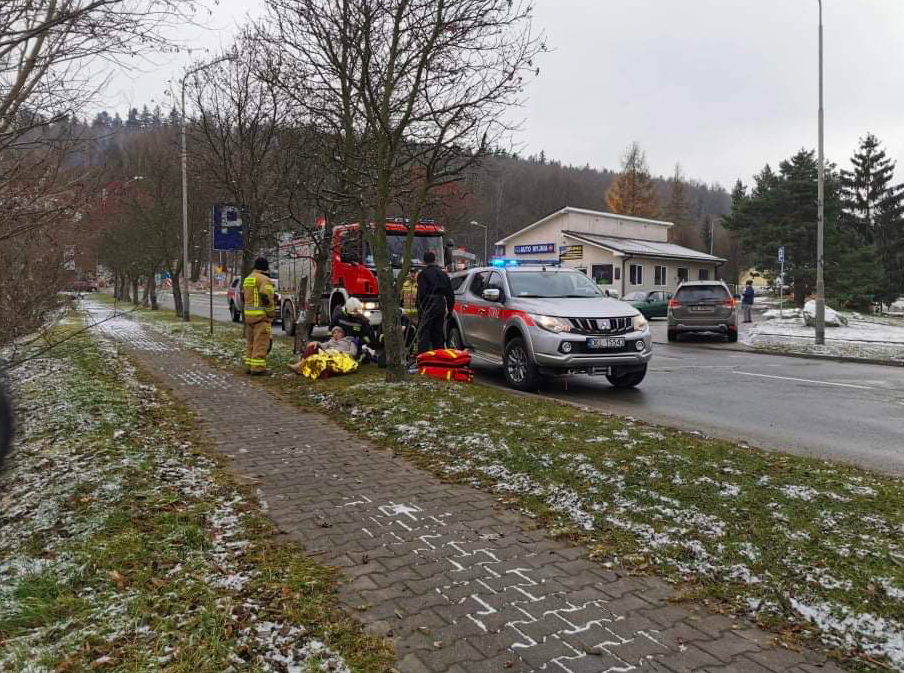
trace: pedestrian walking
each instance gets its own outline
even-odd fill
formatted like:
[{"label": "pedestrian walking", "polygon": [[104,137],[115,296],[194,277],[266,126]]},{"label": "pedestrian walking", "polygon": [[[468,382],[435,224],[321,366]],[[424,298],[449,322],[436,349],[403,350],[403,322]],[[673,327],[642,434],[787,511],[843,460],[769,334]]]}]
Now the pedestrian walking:
[{"label": "pedestrian walking", "polygon": [[419,326],[420,336],[418,346],[418,354],[433,349],[445,348],[445,337],[444,328],[447,311],[451,314],[455,301],[454,294],[448,273],[436,264],[436,254],[432,251],[427,251],[422,258],[427,266],[417,275],[417,306],[419,314]]},{"label": "pedestrian walking", "polygon": [[245,356],[246,371],[253,375],[265,374],[267,370],[266,358],[271,346],[272,334],[271,326],[275,315],[275,290],[272,281],[266,273],[269,269],[268,261],[262,257],[255,260],[254,269],[251,274],[244,279],[242,289],[243,294],[245,334],[246,341]]},{"label": "pedestrian walking", "polygon": [[751,315],[754,302],[755,293],[752,280],[748,280],[742,297],[742,308],[744,317],[743,322],[748,323],[752,322],[752,318]]}]

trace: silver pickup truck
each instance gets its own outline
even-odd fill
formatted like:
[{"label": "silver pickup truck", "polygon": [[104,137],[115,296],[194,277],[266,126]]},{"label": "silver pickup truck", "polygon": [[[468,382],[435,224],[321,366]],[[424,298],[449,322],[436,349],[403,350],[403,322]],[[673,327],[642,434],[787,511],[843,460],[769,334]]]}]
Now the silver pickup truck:
[{"label": "silver pickup truck", "polygon": [[643,380],[652,352],[652,339],[646,319],[630,304],[606,297],[596,284],[577,270],[536,266],[479,267],[452,275],[456,301],[447,326],[449,347],[469,349],[476,364],[483,363],[502,367],[508,384],[518,390],[536,390],[544,377],[574,374],[605,375],[612,385],[619,388],[633,388]]}]

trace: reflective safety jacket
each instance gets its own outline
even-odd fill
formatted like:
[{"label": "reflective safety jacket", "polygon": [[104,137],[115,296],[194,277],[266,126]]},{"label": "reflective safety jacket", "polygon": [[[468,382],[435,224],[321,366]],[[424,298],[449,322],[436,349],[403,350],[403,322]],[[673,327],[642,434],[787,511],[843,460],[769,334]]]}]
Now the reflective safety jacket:
[{"label": "reflective safety jacket", "polygon": [[416,313],[417,307],[417,281],[410,278],[406,278],[401,287],[401,305],[406,314],[410,315]]},{"label": "reflective safety jacket", "polygon": [[272,321],[275,315],[275,291],[274,286],[270,278],[259,270],[255,270],[243,280],[243,308],[246,324],[254,324],[263,320]]}]

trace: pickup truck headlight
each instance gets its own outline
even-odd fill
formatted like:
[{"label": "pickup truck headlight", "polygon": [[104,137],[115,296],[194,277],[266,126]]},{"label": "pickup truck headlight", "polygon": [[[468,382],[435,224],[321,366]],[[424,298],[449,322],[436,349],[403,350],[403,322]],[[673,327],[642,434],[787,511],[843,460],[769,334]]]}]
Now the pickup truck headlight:
[{"label": "pickup truck headlight", "polygon": [[369,302],[363,302],[363,309],[366,310],[375,310],[379,307],[378,302],[367,301]]},{"label": "pickup truck headlight", "polygon": [[543,315],[533,315],[532,317],[537,325],[544,329],[555,333],[568,332],[571,330],[571,324],[560,318]]},{"label": "pickup truck headlight", "polygon": [[642,331],[648,327],[648,320],[641,314],[637,314],[639,315],[634,316],[632,321],[633,331]]}]

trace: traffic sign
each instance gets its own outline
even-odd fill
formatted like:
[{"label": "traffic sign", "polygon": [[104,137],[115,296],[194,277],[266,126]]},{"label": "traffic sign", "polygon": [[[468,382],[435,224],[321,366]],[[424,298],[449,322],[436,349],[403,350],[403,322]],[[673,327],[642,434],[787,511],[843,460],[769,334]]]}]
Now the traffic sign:
[{"label": "traffic sign", "polygon": [[248,223],[248,212],[246,208],[231,204],[214,204],[212,218],[213,222],[213,249],[218,250],[242,250],[244,246],[245,229]]},{"label": "traffic sign", "polygon": [[782,264],[785,260],[785,250],[784,246],[780,246],[778,250],[778,262]]}]

